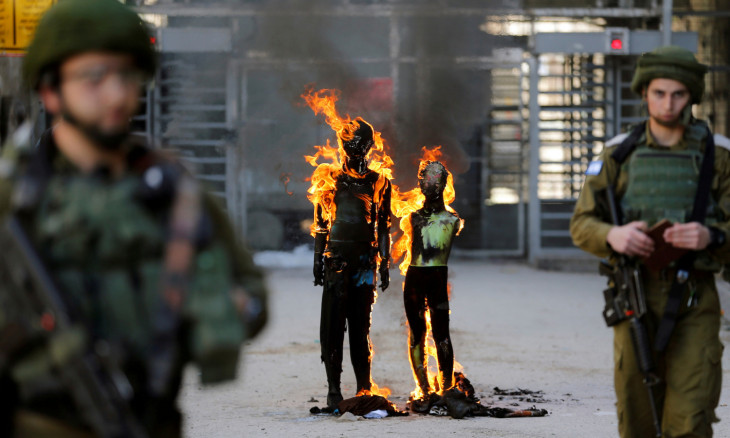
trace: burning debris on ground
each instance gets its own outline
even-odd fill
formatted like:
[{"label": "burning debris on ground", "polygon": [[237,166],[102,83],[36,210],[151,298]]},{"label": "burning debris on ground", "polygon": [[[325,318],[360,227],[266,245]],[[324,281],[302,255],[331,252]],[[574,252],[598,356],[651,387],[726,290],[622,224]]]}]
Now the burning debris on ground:
[{"label": "burning debris on ground", "polygon": [[328,407],[324,408],[314,407],[310,409],[310,413],[315,414],[326,414],[341,415],[348,412],[358,416],[366,416],[377,411],[384,411],[387,415],[377,416],[373,416],[373,418],[381,418],[385,416],[408,416],[408,412],[400,410],[386,398],[378,395],[362,395],[343,400],[339,403],[336,409]]},{"label": "burning debris on ground", "polygon": [[[539,409],[534,406],[524,409],[514,409],[501,406],[486,406],[482,404],[480,399],[476,397],[474,388],[469,380],[462,373],[456,372],[454,376],[455,384],[453,388],[443,392],[443,394],[433,393],[418,399],[410,398],[408,404],[408,409],[413,412],[425,415],[448,416],[458,419],[479,416],[501,418],[526,417],[539,417],[547,415],[548,411],[544,409]],[[542,395],[542,391],[534,392],[529,393]]]},{"label": "burning debris on ground", "polygon": [[541,391],[534,391],[527,389],[518,388],[512,389],[502,389],[494,386],[492,396],[497,396],[500,400],[509,399],[531,403],[544,403],[549,401],[544,398],[544,393]]}]

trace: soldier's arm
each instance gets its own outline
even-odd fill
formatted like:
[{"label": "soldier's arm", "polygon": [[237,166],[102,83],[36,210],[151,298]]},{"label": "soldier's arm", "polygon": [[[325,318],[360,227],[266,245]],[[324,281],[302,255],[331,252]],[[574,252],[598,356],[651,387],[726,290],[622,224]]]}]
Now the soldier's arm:
[{"label": "soldier's arm", "polygon": [[19,154],[18,147],[15,143],[14,136],[11,136],[8,141],[4,144],[0,156],[0,218],[4,218],[11,211],[11,197],[13,189],[13,178],[17,172],[18,158]]},{"label": "soldier's arm", "polygon": [[716,136],[716,140],[715,173],[713,177],[712,190],[712,194],[717,202],[717,206],[719,210],[719,221],[712,226],[725,234],[725,243],[715,248],[711,247],[709,249],[711,254],[719,260],[724,263],[730,262],[730,149],[730,140],[722,136]]},{"label": "soldier's arm", "polygon": [[606,257],[610,255],[611,249],[607,242],[607,236],[613,226],[601,205],[605,205],[605,200],[598,197],[605,197],[605,190],[610,180],[612,183],[618,170],[618,165],[610,156],[612,149],[605,148],[597,160],[602,162],[600,170],[591,175],[587,175],[582,189],[574,209],[573,215],[570,222],[570,232],[574,244],[580,248],[599,257]]}]

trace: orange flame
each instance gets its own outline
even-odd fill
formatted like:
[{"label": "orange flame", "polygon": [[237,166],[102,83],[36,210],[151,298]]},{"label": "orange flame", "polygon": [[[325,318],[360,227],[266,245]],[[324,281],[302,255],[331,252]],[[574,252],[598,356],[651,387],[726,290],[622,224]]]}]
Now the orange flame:
[{"label": "orange flame", "polygon": [[[400,222],[399,226],[402,232],[401,236],[394,244],[392,250],[392,256],[394,261],[404,257],[399,266],[401,274],[405,275],[410,264],[411,258],[412,227],[408,216],[422,207],[424,202],[425,198],[418,187],[406,192],[393,193],[391,204],[391,210],[396,217],[400,218]],[[432,149],[428,149],[425,145],[422,149],[423,154],[419,164],[419,174],[429,161],[439,161],[442,155],[440,150],[441,146],[436,146]],[[447,180],[447,184],[443,194],[446,210],[450,212],[455,213],[454,209],[449,206],[455,199],[455,192],[452,173],[447,170],[448,175]],[[458,234],[462,229],[465,221],[461,218]]]}]

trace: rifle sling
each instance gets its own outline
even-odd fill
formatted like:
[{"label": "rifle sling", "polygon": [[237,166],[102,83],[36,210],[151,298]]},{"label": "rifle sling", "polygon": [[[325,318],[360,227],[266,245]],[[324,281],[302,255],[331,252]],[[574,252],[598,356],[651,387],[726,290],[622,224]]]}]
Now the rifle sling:
[{"label": "rifle sling", "polygon": [[[697,222],[704,224],[710,192],[714,166],[715,145],[713,135],[708,129],[697,189],[689,222]],[[687,281],[680,282],[676,276],[670,289],[666,305],[655,338],[654,349],[659,352],[664,352],[676,322],[681,302],[681,298]],[[620,165],[625,161],[635,148],[636,143],[645,130],[646,123],[640,123],[610,156]],[[690,271],[696,257],[696,251],[690,251],[678,260],[677,271]],[[615,177],[617,181],[620,170]]]}]

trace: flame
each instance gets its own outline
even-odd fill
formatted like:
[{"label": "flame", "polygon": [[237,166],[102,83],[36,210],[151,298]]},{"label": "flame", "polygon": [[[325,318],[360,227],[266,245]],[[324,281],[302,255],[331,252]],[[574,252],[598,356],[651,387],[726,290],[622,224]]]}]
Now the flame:
[{"label": "flame", "polygon": [[[402,232],[401,236],[394,244],[391,252],[394,262],[402,257],[403,259],[399,266],[401,274],[405,275],[410,264],[411,258],[412,227],[408,216],[422,207],[424,202],[425,198],[418,187],[406,192],[397,192],[394,190],[391,203],[391,209],[394,215],[400,219],[399,226]],[[443,194],[446,211],[457,214],[450,205],[455,199],[455,193],[452,174],[447,169],[447,183]],[[436,146],[432,149],[428,149],[425,145],[422,149],[423,154],[419,164],[419,174],[429,161],[439,161],[442,155],[441,146]],[[456,234],[461,232],[465,221],[461,218],[459,229]]]},{"label": "flame", "polygon": [[386,398],[393,392],[389,388],[385,387],[380,387],[375,383],[371,381],[371,389],[369,390],[363,389],[358,392],[355,396],[370,395],[378,395]]}]

